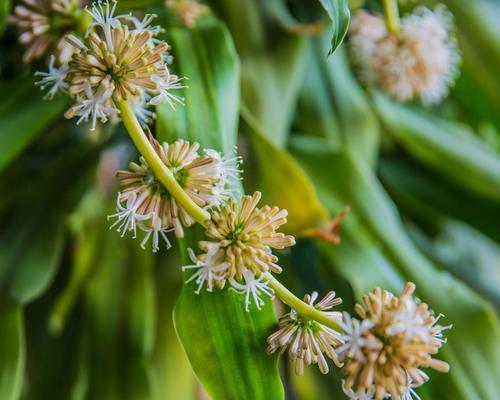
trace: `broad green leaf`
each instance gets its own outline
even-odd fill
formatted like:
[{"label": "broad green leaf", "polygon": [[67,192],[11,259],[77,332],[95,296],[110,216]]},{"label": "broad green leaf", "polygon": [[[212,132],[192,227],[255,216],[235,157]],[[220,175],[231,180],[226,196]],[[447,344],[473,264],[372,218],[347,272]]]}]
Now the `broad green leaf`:
[{"label": "broad green leaf", "polygon": [[[241,297],[227,290],[195,295],[193,285],[184,285],[174,311],[175,328],[195,373],[207,392],[215,399],[281,399],[283,394],[277,366],[277,358],[268,356],[265,351],[266,338],[276,321],[270,301],[262,311],[254,309],[249,313],[245,312]],[[184,137],[215,149],[228,151],[235,145],[239,110],[238,61],[229,35],[219,23],[192,30],[172,29],[170,35],[174,58],[173,70],[179,75],[189,77],[189,89],[185,90],[186,105],[178,114],[164,108],[159,108],[158,123],[158,135],[161,140],[174,140],[178,137]],[[184,263],[190,263],[185,247],[182,252]],[[197,241],[191,241],[188,246],[197,249]],[[184,273],[184,281],[190,274]]]},{"label": "broad green leaf", "polygon": [[[67,214],[74,207],[93,174],[98,151],[94,146],[87,148],[81,143],[76,143],[72,147],[68,146],[65,151],[43,166],[36,175],[19,182],[18,189],[21,193],[20,200],[15,204],[16,208],[10,212],[0,231],[0,286],[2,291],[14,301],[24,303],[31,301],[43,293],[53,280],[63,251],[64,238],[62,225]],[[34,202],[32,193],[38,193],[39,197]]]},{"label": "broad green leaf", "polygon": [[348,30],[350,18],[350,13],[347,0],[319,0],[322,5],[328,14],[332,22],[333,33],[331,41],[331,48],[328,54],[331,55],[343,41]]},{"label": "broad green leaf", "polygon": [[3,400],[16,400],[20,398],[23,386],[23,377],[26,355],[22,309],[18,306],[2,302],[0,309],[0,398]]},{"label": "broad green leaf", "polygon": [[282,228],[288,232],[298,234],[302,229],[320,227],[328,222],[328,213],[318,200],[314,187],[295,160],[288,153],[271,142],[262,132],[248,110],[242,109],[242,116],[248,127],[247,131],[257,165],[258,173],[256,180],[258,184],[257,190],[263,191],[263,202],[272,206],[278,206],[288,211],[288,223]]},{"label": "broad green leaf", "polygon": [[456,123],[450,122],[395,103],[381,95],[375,95],[375,101],[379,115],[388,131],[400,144],[416,158],[459,183],[486,196],[496,199],[500,199],[500,157],[492,151],[465,127]]},{"label": "broad green leaf", "polygon": [[169,106],[165,104],[158,106],[157,135],[161,141],[172,141],[180,137],[193,141],[197,141],[203,146],[222,149],[226,152],[230,152],[236,140],[237,118],[239,103],[239,63],[230,36],[225,28],[221,24],[216,23],[197,29],[169,28],[168,33],[168,40],[171,45],[174,58],[172,69],[174,73],[186,77],[185,84],[189,87],[182,91],[181,95],[185,98],[185,107],[179,106],[174,110]]},{"label": "broad green leaf", "polygon": [[444,177],[429,170],[429,168],[411,160],[400,160],[395,158],[383,157],[379,168],[382,181],[403,212],[408,213],[421,220],[431,224],[439,223],[446,217],[460,219],[500,243],[500,227],[497,222],[500,217],[500,202],[482,197],[470,192],[456,182],[452,182]]},{"label": "broad green leaf", "polygon": [[[203,384],[210,398],[217,400],[231,399],[266,400],[283,399],[284,395],[277,368],[278,356],[266,354],[266,336],[272,332],[276,322],[271,301],[267,299],[265,306],[260,311],[252,304],[248,313],[245,309],[242,296],[228,290],[216,290],[212,293],[202,290],[199,295],[194,294],[195,284],[184,284],[174,312],[175,327],[197,376]],[[193,236],[183,244],[183,264],[188,266],[191,262],[187,255],[186,246],[194,247],[201,235]]]},{"label": "broad green leaf", "polygon": [[[354,163],[348,155],[328,148],[324,141],[301,138],[294,141],[293,152],[316,184],[328,187],[341,198],[352,203],[353,210],[358,213],[372,233],[382,243],[388,254],[404,277],[417,285],[419,296],[438,312],[445,314],[447,321],[455,325],[447,335],[449,340],[442,353],[452,362],[450,374],[439,378],[441,382],[454,386],[467,399],[478,398],[494,398],[499,389],[495,371],[500,370],[500,346],[498,339],[500,332],[500,323],[492,306],[475,293],[467,286],[447,273],[441,271],[420,253],[408,237],[401,222],[396,208],[368,167],[359,162]],[[325,165],[329,166],[329,173],[325,173]]]},{"label": "broad green leaf", "polygon": [[249,109],[271,141],[279,146],[283,147],[286,143],[293,117],[300,88],[307,63],[307,44],[305,36],[287,30],[268,4],[269,0],[240,0],[236,2],[232,0],[212,0],[212,6],[226,23],[235,41],[235,46],[241,61],[241,99],[243,105]]},{"label": "broad green leaf", "polygon": [[[17,88],[14,92],[14,99],[8,98],[9,102],[0,104],[0,150],[0,172],[21,153],[37,136],[41,134],[56,120],[62,116],[66,100],[61,97],[51,101],[43,100],[41,94],[34,87],[31,92],[25,93],[20,97],[16,96]],[[33,83],[29,79],[28,83]]]}]

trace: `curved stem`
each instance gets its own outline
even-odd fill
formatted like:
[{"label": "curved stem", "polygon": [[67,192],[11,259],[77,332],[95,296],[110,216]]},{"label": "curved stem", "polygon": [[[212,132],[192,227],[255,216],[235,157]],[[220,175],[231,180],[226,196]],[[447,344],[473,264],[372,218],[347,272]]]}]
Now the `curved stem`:
[{"label": "curved stem", "polygon": [[268,285],[272,288],[277,296],[285,303],[301,315],[318,322],[336,331],[343,331],[339,323],[314,307],[306,303],[297,297],[272,275],[268,271],[265,275]]},{"label": "curved stem", "polygon": [[122,120],[131,138],[139,151],[146,161],[156,177],[176,200],[186,211],[190,215],[201,225],[206,226],[206,221],[210,219],[210,214],[201,208],[192,200],[178,183],[171,171],[167,168],[153,148],[137,119],[129,103],[124,100],[122,100],[117,103]]},{"label": "curved stem", "polygon": [[384,8],[385,15],[387,28],[391,34],[396,34],[399,32],[400,26],[400,19],[397,0],[382,0]]}]

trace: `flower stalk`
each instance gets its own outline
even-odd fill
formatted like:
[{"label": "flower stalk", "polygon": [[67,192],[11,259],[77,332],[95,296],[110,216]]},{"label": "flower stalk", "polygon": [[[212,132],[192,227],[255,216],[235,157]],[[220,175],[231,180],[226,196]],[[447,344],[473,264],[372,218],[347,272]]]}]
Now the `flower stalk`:
[{"label": "flower stalk", "polygon": [[390,33],[395,34],[399,33],[400,25],[400,19],[398,5],[397,0],[382,0],[383,4],[386,22],[387,28]]},{"label": "flower stalk", "polygon": [[210,214],[197,205],[187,194],[179,184],[170,170],[164,164],[160,158],[156,153],[154,149],[141,126],[130,105],[125,99],[117,102],[118,110],[119,108],[121,118],[130,136],[138,150],[147,162],[156,177],[165,187],[169,192],[184,208],[195,220],[203,226],[206,226],[206,222],[210,219]]}]

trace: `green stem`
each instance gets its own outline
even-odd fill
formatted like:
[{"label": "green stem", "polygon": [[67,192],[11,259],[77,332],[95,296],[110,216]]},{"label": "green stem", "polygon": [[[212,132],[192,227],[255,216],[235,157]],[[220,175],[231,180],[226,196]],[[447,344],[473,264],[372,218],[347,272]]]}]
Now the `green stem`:
[{"label": "green stem", "polygon": [[391,34],[396,34],[399,32],[400,26],[400,19],[397,0],[382,0],[384,8],[385,15],[387,28]]},{"label": "green stem", "polygon": [[186,211],[190,215],[201,225],[206,226],[206,222],[210,219],[210,214],[201,208],[192,200],[178,183],[171,171],[167,168],[153,148],[137,119],[129,103],[124,100],[122,100],[117,103],[122,120],[131,138],[139,151],[146,161],[156,177],[176,200]]},{"label": "green stem", "polygon": [[272,275],[269,273],[265,273],[265,278],[268,284],[274,291],[277,296],[285,303],[301,315],[318,322],[336,331],[343,331],[338,322],[319,310],[303,301],[297,297]]}]

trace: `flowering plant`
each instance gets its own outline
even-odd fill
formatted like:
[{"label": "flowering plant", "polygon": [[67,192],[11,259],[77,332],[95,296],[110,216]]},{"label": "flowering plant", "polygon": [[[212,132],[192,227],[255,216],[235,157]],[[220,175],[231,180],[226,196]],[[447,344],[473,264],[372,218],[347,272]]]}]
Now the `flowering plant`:
[{"label": "flowering plant", "polygon": [[[325,392],[353,399],[414,399],[495,396],[499,322],[490,302],[495,302],[495,283],[469,279],[447,256],[437,232],[480,231],[496,240],[488,215],[499,199],[499,156],[463,126],[443,119],[448,111],[440,103],[465,111],[466,97],[455,84],[463,61],[453,17],[467,19],[453,0],[427,8],[413,3],[385,0],[348,5],[342,0],[335,2],[241,2],[241,8],[223,0],[201,4],[195,0],[87,1],[22,0],[7,18],[25,50],[21,60],[37,69],[35,83],[6,59],[1,72],[19,79],[2,87],[27,107],[26,117],[14,106],[0,104],[0,118],[9,135],[1,184],[7,195],[1,204],[0,217],[5,223],[0,249],[2,297],[0,323],[8,351],[0,373],[15,378],[0,380],[0,392],[11,398],[44,396],[44,381],[52,381],[51,371],[69,371],[62,397],[192,398],[193,369],[200,394],[216,399],[283,399],[285,391],[319,399],[321,385],[317,373],[330,374]],[[459,192],[471,204],[484,206],[473,218],[447,206],[460,182]],[[483,375],[463,372],[470,354],[490,368]],[[58,355],[48,372],[36,369],[55,348]],[[434,184],[427,191],[417,192],[411,184],[428,180]],[[486,108],[479,115],[495,126],[494,112]],[[464,45],[464,73],[471,80],[468,60]],[[46,92],[44,100],[30,91],[34,85]],[[433,214],[424,207],[428,202],[438,209]],[[184,372],[190,384],[180,383]]]}]

